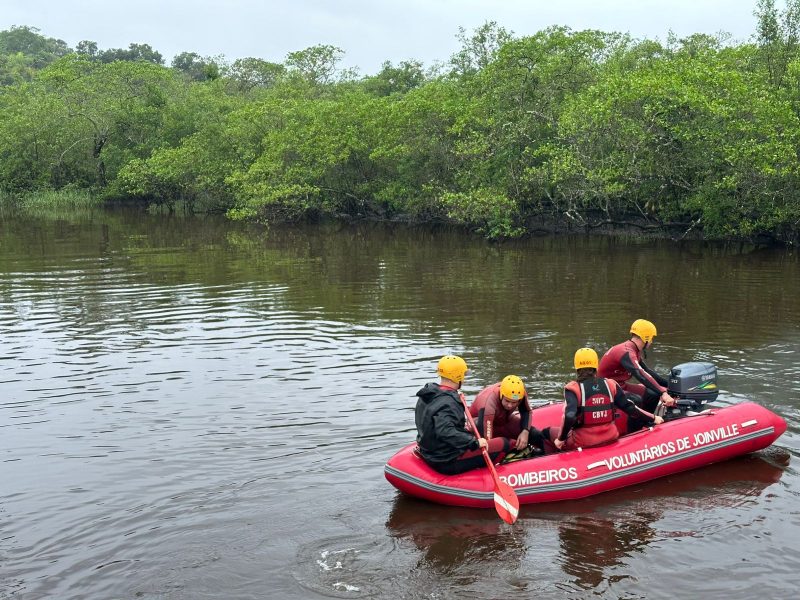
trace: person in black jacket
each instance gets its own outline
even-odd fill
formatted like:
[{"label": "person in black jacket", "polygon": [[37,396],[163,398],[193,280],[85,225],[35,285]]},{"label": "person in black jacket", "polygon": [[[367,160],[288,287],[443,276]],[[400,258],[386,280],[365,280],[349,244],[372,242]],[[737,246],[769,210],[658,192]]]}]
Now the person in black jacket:
[{"label": "person in black jacket", "polygon": [[465,408],[460,397],[460,389],[468,369],[464,360],[459,356],[447,355],[439,360],[437,371],[440,377],[440,383],[429,383],[417,392],[418,399],[415,410],[415,420],[418,434],[417,441],[420,454],[427,464],[440,473],[451,475],[461,473],[484,465],[481,448],[487,448],[492,460],[496,462],[509,450],[509,443],[507,438],[494,438],[488,442],[483,438],[479,438],[466,428]]}]

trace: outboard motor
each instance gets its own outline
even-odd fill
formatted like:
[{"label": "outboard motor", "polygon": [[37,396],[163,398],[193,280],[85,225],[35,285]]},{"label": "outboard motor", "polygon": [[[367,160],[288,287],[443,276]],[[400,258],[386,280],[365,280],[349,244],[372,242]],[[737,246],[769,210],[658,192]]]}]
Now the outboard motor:
[{"label": "outboard motor", "polygon": [[672,368],[669,375],[668,393],[672,396],[678,398],[678,404],[681,414],[685,414],[687,410],[699,412],[703,409],[703,405],[709,402],[713,402],[718,397],[719,391],[717,383],[717,370],[714,364],[706,362],[689,362],[680,364]]}]

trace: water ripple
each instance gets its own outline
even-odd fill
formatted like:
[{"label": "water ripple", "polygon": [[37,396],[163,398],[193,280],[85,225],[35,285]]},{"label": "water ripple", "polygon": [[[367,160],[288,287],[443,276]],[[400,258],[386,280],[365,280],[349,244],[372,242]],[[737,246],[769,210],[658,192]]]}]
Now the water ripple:
[{"label": "water ripple", "polygon": [[[217,219],[188,225],[137,214],[109,234],[93,219],[76,225],[0,223],[0,337],[2,341],[0,419],[0,598],[264,598],[355,597],[373,598],[524,597],[647,597],[659,585],[678,594],[748,598],[758,591],[781,598],[794,580],[792,557],[800,479],[792,461],[800,456],[800,317],[797,260],[779,254],[737,253],[606,240],[532,240],[492,247],[460,235],[319,229],[256,233]],[[535,403],[559,401],[574,349],[587,343],[600,350],[622,339],[633,316],[655,315],[660,331],[651,361],[661,370],[685,360],[710,360],[719,366],[723,405],[752,399],[785,416],[790,428],[771,452],[581,502],[549,507],[524,507],[517,527],[505,528],[490,512],[445,508],[401,498],[383,481],[382,466],[395,450],[414,437],[415,391],[433,376],[435,362],[445,351],[463,354],[472,369],[463,389],[470,395],[510,372],[522,376]],[[723,584],[734,567],[747,575],[745,583]]]}]

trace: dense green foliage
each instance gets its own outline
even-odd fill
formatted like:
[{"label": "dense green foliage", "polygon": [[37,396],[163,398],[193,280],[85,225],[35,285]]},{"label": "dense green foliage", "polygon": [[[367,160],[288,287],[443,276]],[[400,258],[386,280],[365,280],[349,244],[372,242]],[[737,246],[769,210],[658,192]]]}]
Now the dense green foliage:
[{"label": "dense green foliage", "polygon": [[492,237],[513,237],[541,227],[628,227],[680,236],[690,231],[717,238],[770,238],[795,242],[800,230],[800,0],[789,0],[779,9],[773,0],[757,0],[753,41],[742,43],[699,34],[662,43],[618,34],[553,27],[528,37],[515,37],[492,23],[460,36],[461,48],[446,64],[427,70],[420,62],[385,63],[379,73],[364,77],[340,68],[342,50],[324,44],[289,54],[281,65],[252,57],[232,62],[183,51],[166,67],[161,55],[146,44],[130,44],[128,49],[99,50],[96,43],[83,40],[75,50],[26,26],[0,32],[0,192],[12,194],[65,188],[87,190],[104,198],[145,201],[170,207],[179,200],[201,211],[227,211],[232,218],[278,219],[336,215],[456,221]]}]

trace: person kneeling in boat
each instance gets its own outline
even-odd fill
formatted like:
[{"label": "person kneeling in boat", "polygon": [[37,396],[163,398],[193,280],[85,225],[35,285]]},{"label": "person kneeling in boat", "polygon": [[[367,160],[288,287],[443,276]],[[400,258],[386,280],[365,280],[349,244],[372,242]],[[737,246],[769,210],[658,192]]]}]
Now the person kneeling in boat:
[{"label": "person kneeling in boat", "polygon": [[530,444],[534,452],[544,452],[542,433],[531,424],[531,408],[524,384],[520,378],[514,375],[508,375],[500,382],[484,388],[477,396],[470,406],[470,412],[474,419],[479,433],[487,440],[502,437],[508,438],[512,451],[526,450]]},{"label": "person kneeling in boat", "polygon": [[631,418],[644,418],[657,425],[663,422],[662,418],[646,412],[627,397],[622,388],[613,380],[597,376],[598,358],[596,351],[589,348],[581,348],[574,355],[574,366],[577,372],[577,379],[567,384],[564,389],[565,407],[561,426],[546,428],[543,433],[558,450],[572,450],[579,447],[585,448],[600,445],[614,441],[619,437],[619,432],[614,423],[614,407],[620,408]]},{"label": "person kneeling in boat", "polygon": [[[655,325],[651,322],[644,319],[637,319],[630,327],[631,339],[613,347],[606,352],[600,361],[598,371],[600,377],[613,379],[627,394],[631,400],[648,412],[652,413],[657,412],[660,404],[669,407],[676,405],[676,401],[668,392],[668,381],[643,362],[642,357],[652,344],[657,332]],[[644,420],[634,418],[629,423],[628,430],[630,434],[646,425]],[[628,383],[631,378],[636,380],[640,383]]]},{"label": "person kneeling in boat", "polygon": [[417,441],[420,454],[427,464],[440,473],[452,475],[464,472],[484,465],[481,448],[486,448],[493,461],[497,462],[509,451],[510,445],[507,438],[496,438],[487,441],[484,437],[477,437],[465,427],[466,419],[465,407],[461,400],[460,389],[468,369],[464,360],[459,356],[448,355],[441,358],[438,364],[437,372],[440,377],[440,383],[429,383],[417,392],[418,399],[415,410],[415,420],[418,434]]}]

